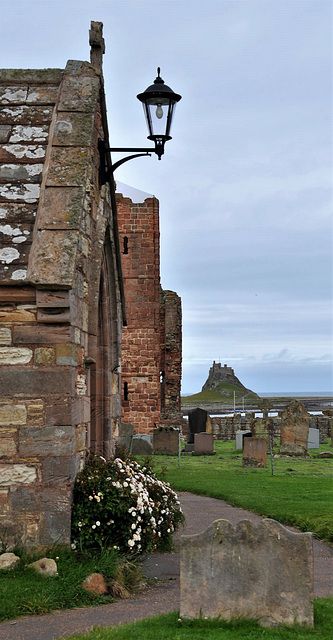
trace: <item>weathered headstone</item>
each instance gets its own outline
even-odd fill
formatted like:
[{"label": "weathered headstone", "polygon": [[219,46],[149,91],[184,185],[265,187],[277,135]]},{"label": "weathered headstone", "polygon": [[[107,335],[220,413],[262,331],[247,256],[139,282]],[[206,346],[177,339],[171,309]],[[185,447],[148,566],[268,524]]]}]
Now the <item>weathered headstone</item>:
[{"label": "weathered headstone", "polygon": [[272,426],[270,418],[262,418],[258,417],[253,419],[251,423],[251,428],[252,436],[256,437],[265,438],[266,440],[267,449],[269,452],[270,442],[270,434]]},{"label": "weathered headstone", "polygon": [[134,434],[134,428],[132,424],[124,423],[122,422],[119,427],[119,437],[117,438],[117,442],[120,446],[126,448],[129,452],[131,448],[131,446],[132,438]]},{"label": "weathered headstone", "polygon": [[295,456],[307,455],[307,450],[308,436],[310,416],[301,403],[297,400],[293,400],[288,406],[286,410],[282,412],[281,421],[280,453],[283,454]]},{"label": "weathered headstone", "polygon": [[201,455],[212,455],[214,452],[214,441],[213,434],[209,433],[199,433],[194,435],[194,453]]},{"label": "weathered headstone", "polygon": [[319,438],[320,434],[319,429],[309,427],[308,440],[308,449],[319,449],[320,444],[319,442]]},{"label": "weathered headstone", "polygon": [[266,438],[254,437],[249,438],[245,438],[243,448],[243,467],[250,467],[265,468],[266,466],[267,442]]},{"label": "weathered headstone", "polygon": [[235,446],[236,450],[242,450],[243,448],[243,446],[244,438],[251,437],[252,437],[252,434],[250,430],[239,430],[237,431],[236,432],[236,442]]},{"label": "weathered headstone", "polygon": [[219,616],[227,621],[238,616],[257,620],[263,626],[273,626],[279,624],[292,624],[313,625],[313,562],[312,533],[293,533],[277,522],[266,518],[257,524],[245,520],[238,523],[235,527],[227,520],[217,520],[203,532],[199,534],[181,537],[181,555],[180,578],[181,590],[180,617],[190,619],[204,617],[215,618]]},{"label": "weathered headstone", "polygon": [[207,411],[200,408],[196,408],[196,409],[189,411],[188,417],[189,423],[189,428],[188,441],[189,445],[194,443],[194,434],[197,433],[206,432],[207,419],[208,415]]},{"label": "weathered headstone", "polygon": [[134,455],[151,455],[153,452],[153,448],[151,442],[152,436],[145,434],[137,434],[132,437],[131,453]]},{"label": "weathered headstone", "polygon": [[157,453],[169,455],[178,455],[179,449],[179,433],[178,429],[171,428],[164,428],[160,428],[154,429],[153,436],[153,447],[154,453]]}]

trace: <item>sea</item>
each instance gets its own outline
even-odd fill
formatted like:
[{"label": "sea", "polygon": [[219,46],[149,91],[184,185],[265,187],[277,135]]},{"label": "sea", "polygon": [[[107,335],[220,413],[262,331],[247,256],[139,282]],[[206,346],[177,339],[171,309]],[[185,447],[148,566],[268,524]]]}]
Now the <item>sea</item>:
[{"label": "sea", "polygon": [[323,397],[327,398],[332,397],[333,399],[333,391],[321,392],[293,392],[287,391],[289,392],[258,392],[259,397]]}]

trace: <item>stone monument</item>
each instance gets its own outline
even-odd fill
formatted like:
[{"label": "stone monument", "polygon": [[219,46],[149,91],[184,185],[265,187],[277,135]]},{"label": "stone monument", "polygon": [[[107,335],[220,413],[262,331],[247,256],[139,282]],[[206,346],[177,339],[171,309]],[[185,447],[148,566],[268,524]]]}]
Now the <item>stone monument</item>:
[{"label": "stone monument", "polygon": [[297,533],[290,531],[274,520],[264,519],[258,524],[245,520],[238,523],[234,528],[228,520],[216,520],[203,533],[181,537],[181,560],[180,577],[181,591],[180,614],[181,618],[194,619],[202,617],[215,618],[219,616],[227,621],[239,616],[257,620],[262,626],[272,626],[280,624],[292,624],[313,625],[313,554],[311,533]]},{"label": "stone monument", "polygon": [[307,454],[308,438],[310,416],[302,404],[297,400],[293,400],[288,406],[286,410],[281,413],[281,428],[280,451],[281,454],[296,456],[303,456]]}]

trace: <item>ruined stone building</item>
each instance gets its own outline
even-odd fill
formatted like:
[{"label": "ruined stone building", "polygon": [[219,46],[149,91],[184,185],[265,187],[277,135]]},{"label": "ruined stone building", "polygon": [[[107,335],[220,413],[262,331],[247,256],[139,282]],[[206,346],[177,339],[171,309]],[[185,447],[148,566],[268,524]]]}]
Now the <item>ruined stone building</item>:
[{"label": "ruined stone building", "polygon": [[[113,452],[123,422],[132,423],[137,433],[151,432],[156,424],[176,424],[180,419],[181,341],[181,303],[176,293],[161,290],[159,268],[159,206],[156,197],[137,204],[118,194],[119,230],[114,178],[101,187],[99,140],[109,141],[102,68],[104,45],[101,23],[92,23],[90,34],[91,62],[69,61],[64,69],[0,70],[0,523],[28,546],[69,542],[72,488],[88,450],[107,457]],[[126,329],[125,292],[129,323]]]},{"label": "ruined stone building", "polygon": [[125,317],[124,296],[113,180],[100,188],[98,138],[108,141],[108,132],[102,71],[103,40],[101,23],[93,23],[90,34],[91,62],[69,61],[64,69],[0,70],[0,451],[0,526],[5,524],[28,545],[70,542],[71,487],[88,449],[107,456],[111,453],[121,420],[121,335]]},{"label": "ruined stone building", "polygon": [[133,424],[137,433],[151,433],[155,427],[172,425],[176,427],[182,424],[180,400],[182,350],[182,336],[181,301],[178,295],[172,291],[162,289],[160,282],[159,207],[158,199],[138,193],[140,202],[133,202],[129,197],[116,193],[127,317],[127,327],[123,330],[122,343],[122,422]]}]

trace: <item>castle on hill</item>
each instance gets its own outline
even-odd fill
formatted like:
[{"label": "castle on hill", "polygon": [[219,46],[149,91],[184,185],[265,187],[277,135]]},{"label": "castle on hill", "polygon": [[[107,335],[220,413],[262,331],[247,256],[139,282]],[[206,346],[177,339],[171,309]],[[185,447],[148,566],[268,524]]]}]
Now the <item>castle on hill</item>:
[{"label": "castle on hill", "polygon": [[247,393],[254,393],[249,389],[247,389],[235,375],[234,370],[232,367],[227,366],[227,364],[222,365],[213,361],[213,364],[210,368],[208,377],[205,383],[202,388],[202,391],[210,391],[215,389],[219,384],[224,383],[228,383],[236,386],[243,390]]}]

